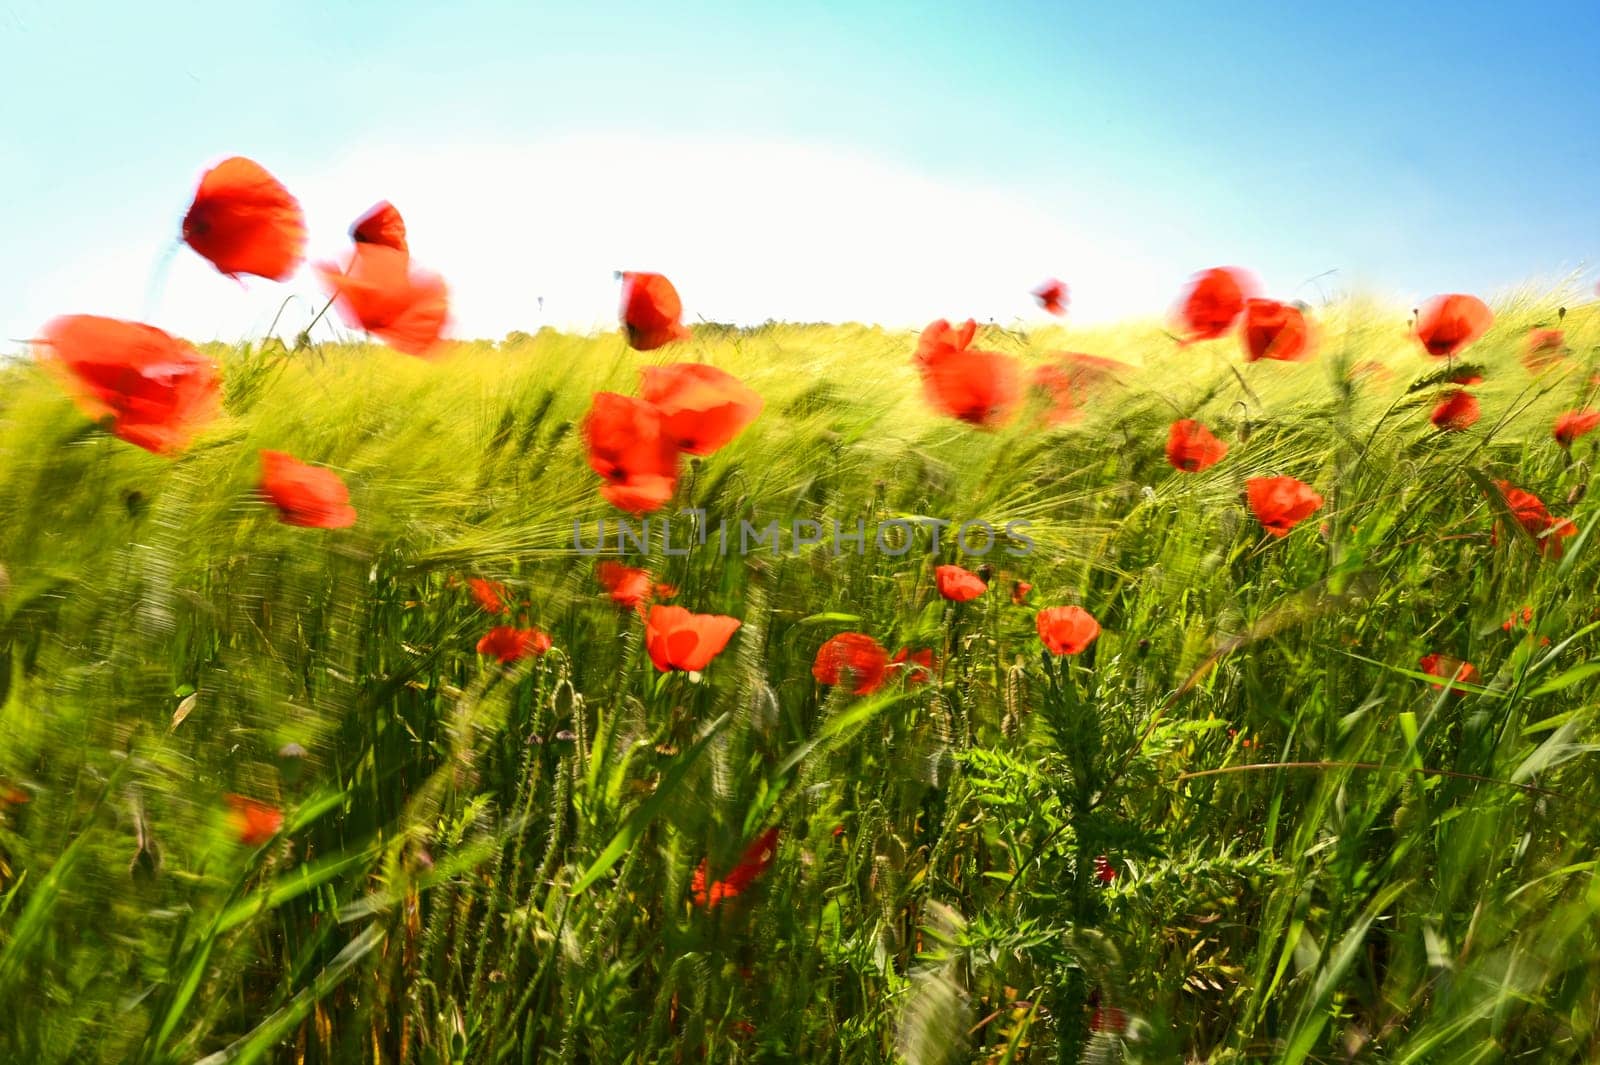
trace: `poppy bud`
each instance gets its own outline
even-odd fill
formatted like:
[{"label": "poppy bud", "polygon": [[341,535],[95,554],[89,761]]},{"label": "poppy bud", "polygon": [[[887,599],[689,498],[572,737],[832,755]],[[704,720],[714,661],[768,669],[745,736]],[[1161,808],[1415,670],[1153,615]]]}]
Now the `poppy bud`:
[{"label": "poppy bud", "polygon": [[979,577],[986,582],[991,581],[994,576],[994,570],[992,565],[986,563],[979,566],[976,572]]},{"label": "poppy bud", "polygon": [[1151,644],[1150,639],[1143,638],[1138,641],[1137,650],[1140,655],[1144,655],[1150,650]]},{"label": "poppy bud", "polygon": [[1573,487],[1569,494],[1567,501],[1569,506],[1575,505],[1585,497],[1587,488],[1587,482],[1580,482]]},{"label": "poppy bud", "polygon": [[280,775],[285,785],[292,787],[300,783],[305,771],[306,749],[298,743],[290,742],[280,747],[277,751]]}]

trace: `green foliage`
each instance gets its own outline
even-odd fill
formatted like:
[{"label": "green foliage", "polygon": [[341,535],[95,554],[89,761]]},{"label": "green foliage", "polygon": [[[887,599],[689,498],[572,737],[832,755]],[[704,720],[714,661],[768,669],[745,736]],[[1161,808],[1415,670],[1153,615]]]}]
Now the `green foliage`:
[{"label": "green foliage", "polygon": [[[1568,363],[1535,377],[1517,363],[1521,335],[1553,310],[1530,299],[1509,307],[1472,354],[1485,418],[1469,433],[1438,434],[1426,422],[1440,367],[1408,344],[1403,323],[1351,305],[1324,308],[1316,361],[1242,366],[1229,342],[1176,349],[1157,327],[1028,336],[987,328],[978,343],[1026,358],[1069,346],[1144,366],[1137,378],[1080,396],[1081,419],[1042,429],[1038,405],[1000,432],[978,432],[925,411],[906,335],[856,327],[703,328],[691,344],[641,357],[615,339],[516,334],[431,365],[361,344],[291,351],[277,341],[221,350],[227,414],[181,458],[161,460],[104,435],[32,364],[0,368],[0,1037],[0,1060],[39,1063],[861,1061],[1592,1061],[1600,1038],[1595,751],[1596,507],[1587,495],[1594,437],[1565,454],[1549,436],[1552,415],[1592,401],[1597,318],[1567,315]],[[740,376],[766,399],[763,416],[723,452],[689,463],[675,504],[704,511],[704,525],[922,517],[1031,523],[1032,554],[965,556],[949,535],[897,556],[834,542],[742,557],[707,547],[626,559],[678,588],[676,604],[742,619],[731,646],[700,676],[655,672],[637,618],[607,602],[571,535],[606,516],[577,428],[596,389],[634,390],[642,362],[704,358]],[[339,533],[281,526],[253,491],[263,447],[337,469],[360,520]],[[937,655],[934,679],[858,697],[812,680],[817,646],[847,629]],[[464,583],[495,579],[555,643],[544,657],[506,667],[473,651],[490,624]],[[1284,472],[1314,484],[1327,504],[1284,539],[1266,537],[1241,503],[1244,478]],[[1501,478],[1530,489],[1582,531],[1545,558],[1483,487]],[[1201,474],[1176,474],[1161,456],[1168,422],[1199,417],[1230,444],[1227,459]],[[1082,656],[1049,658],[1033,632],[1038,607],[1083,604],[1104,628]],[[744,894],[696,905],[696,869],[721,877],[768,827],[780,828],[776,858]],[[242,845],[226,817],[229,793],[283,809],[283,828],[261,846]],[[988,594],[955,606],[934,591],[934,562],[994,566]],[[1477,680],[1436,690],[1417,662],[1432,651],[1474,662]],[[1389,367],[1389,379],[1348,375],[1369,360]],[[1035,585],[1026,605],[1009,600],[1013,577]]]}]

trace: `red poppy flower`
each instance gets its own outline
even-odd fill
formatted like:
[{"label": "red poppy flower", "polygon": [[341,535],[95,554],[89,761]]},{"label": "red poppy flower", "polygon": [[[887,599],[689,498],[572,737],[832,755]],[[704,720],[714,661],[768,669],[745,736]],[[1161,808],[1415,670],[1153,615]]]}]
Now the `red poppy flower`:
[{"label": "red poppy flower", "polygon": [[1455,356],[1485,334],[1493,322],[1492,312],[1481,300],[1471,295],[1451,294],[1432,297],[1419,311],[1414,333],[1429,354],[1438,357]]},{"label": "red poppy flower", "polygon": [[1097,880],[1104,884],[1110,884],[1116,879],[1117,871],[1106,855],[1099,855],[1094,860],[1094,874]]},{"label": "red poppy flower", "polygon": [[1029,376],[1029,389],[1042,393],[1048,398],[1049,406],[1044,415],[1044,424],[1050,426],[1061,424],[1076,419],[1078,412],[1073,400],[1072,376],[1065,368],[1058,365],[1043,365],[1035,368]]},{"label": "red poppy flower", "polygon": [[763,408],[762,398],[731,374],[709,365],[697,363],[680,363],[670,365],[645,367],[642,371],[641,398],[656,406],[661,415],[662,431],[683,452],[701,456],[710,455],[728,443],[757,417]]},{"label": "red poppy flower", "polygon": [[596,574],[599,583],[607,591],[612,602],[623,608],[643,612],[643,605],[655,595],[664,598],[669,598],[677,591],[666,584],[657,585],[652,589],[650,573],[644,569],[629,567],[618,562],[608,560],[598,563]]},{"label": "red poppy flower", "polygon": [[1036,617],[1036,628],[1041,641],[1050,653],[1056,655],[1075,655],[1080,653],[1096,640],[1101,630],[1098,621],[1083,608],[1075,606],[1051,607],[1040,611]]},{"label": "red poppy flower", "polygon": [[228,277],[251,274],[277,281],[287,280],[302,262],[307,232],[301,207],[287,189],[258,164],[244,157],[231,157],[205,172],[183,221],[182,234],[184,241]]},{"label": "red poppy flower", "polygon": [[1279,537],[1287,535],[1294,525],[1321,507],[1324,501],[1323,497],[1306,484],[1293,477],[1281,476],[1266,478],[1252,478],[1247,481],[1247,498],[1252,511],[1269,533]]},{"label": "red poppy flower", "polygon": [[380,243],[357,243],[347,268],[341,271],[330,264],[319,264],[317,269],[349,325],[371,333],[396,350],[410,355],[429,356],[439,347],[448,317],[448,291],[440,276],[411,268],[410,254]]},{"label": "red poppy flower", "polygon": [[1531,330],[1527,337],[1522,363],[1530,373],[1538,374],[1543,372],[1564,359],[1567,353],[1564,332],[1559,329],[1540,328]]},{"label": "red poppy flower", "polygon": [[509,626],[499,626],[492,629],[481,638],[476,647],[479,654],[495,657],[502,663],[510,664],[532,656],[541,656],[549,650],[552,645],[551,637],[536,627],[520,628]]},{"label": "red poppy flower", "polygon": [[1165,451],[1168,462],[1176,469],[1183,472],[1199,472],[1217,463],[1227,454],[1228,447],[1202,424],[1192,419],[1181,419],[1171,424]]},{"label": "red poppy flower", "polygon": [[926,648],[913,651],[907,648],[901,648],[889,662],[889,669],[907,669],[906,679],[909,684],[916,685],[928,682],[937,666],[932,649]]},{"label": "red poppy flower", "polygon": [[1462,389],[1453,389],[1436,405],[1429,418],[1432,424],[1442,430],[1453,431],[1465,430],[1478,421],[1481,413],[1478,401],[1474,396]]},{"label": "red poppy flower", "polygon": [[59,375],[81,408],[92,418],[112,417],[111,431],[123,440],[157,454],[170,454],[184,449],[196,433],[220,411],[219,378],[213,363],[186,343],[148,325],[95,316],[77,315],[57,318],[45,326],[43,339],[34,345],[35,358]]},{"label": "red poppy flower", "polygon": [[306,464],[283,452],[266,450],[260,452],[262,467],[261,491],[278,510],[282,523],[299,526],[334,529],[349,527],[355,523],[358,514],[348,502],[348,490],[340,478],[331,470]]},{"label": "red poppy flower", "polygon": [[694,614],[681,607],[655,605],[650,608],[646,622],[646,648],[656,668],[663,672],[674,670],[689,672],[703,671],[724,648],[742,622],[729,616]]},{"label": "red poppy flower", "polygon": [[1013,583],[1011,596],[1013,605],[1021,605],[1033,589],[1033,584],[1024,581],[1018,580]]},{"label": "red poppy flower", "polygon": [[954,330],[943,319],[932,324],[922,333],[914,360],[922,376],[925,395],[931,405],[944,414],[981,427],[995,427],[1008,417],[1021,397],[1020,364],[1011,356],[967,347],[975,331],[975,324],[970,318],[960,331]]},{"label": "red poppy flower", "polygon": [[230,808],[229,825],[241,844],[253,847],[262,845],[274,837],[282,827],[284,817],[282,812],[275,807],[235,794],[227,794],[224,798]]},{"label": "red poppy flower", "polygon": [[479,578],[471,578],[468,583],[472,595],[482,609],[490,614],[509,614],[511,609],[506,602],[508,594],[506,586],[502,583]]},{"label": "red poppy flower", "polygon": [[1078,399],[1133,372],[1133,367],[1115,360],[1089,354],[1070,352],[1052,352],[1047,357],[1053,361],[1034,368],[1027,383],[1031,389],[1043,393],[1051,402],[1044,419],[1046,425],[1057,425],[1074,419],[1079,412],[1077,404]]},{"label": "red poppy flower", "polygon": [[1253,278],[1241,269],[1233,267],[1212,268],[1196,275],[1184,297],[1178,315],[1186,332],[1185,343],[1220,337],[1232,327],[1245,308],[1245,301],[1253,295],[1256,288]]},{"label": "red poppy flower", "polygon": [[1068,287],[1058,279],[1049,279],[1036,288],[1031,293],[1042,308],[1052,315],[1061,316],[1067,314]]},{"label": "red poppy flower", "polygon": [[631,347],[641,351],[653,350],[675,341],[688,340],[692,334],[681,322],[682,308],[680,297],[671,282],[661,274],[631,271],[622,273],[621,321]]},{"label": "red poppy flower", "polygon": [[[1453,677],[1456,682],[1470,684],[1476,683],[1478,679],[1478,672],[1472,664],[1444,655],[1433,653],[1419,658],[1419,665],[1423,673],[1442,678]],[[1434,683],[1430,686],[1436,689],[1442,689],[1444,684]],[[1464,694],[1461,690],[1457,688],[1457,694]]]},{"label": "red poppy flower", "polygon": [[976,335],[977,323],[969,318],[958,326],[952,326],[947,320],[941,319],[930,324],[919,336],[914,362],[920,367],[932,358],[949,350],[966,350]]},{"label": "red poppy flower", "polygon": [[773,827],[764,832],[745,848],[735,866],[721,879],[708,882],[708,863],[703,859],[691,880],[691,894],[696,905],[706,908],[713,908],[723,899],[735,897],[745,892],[759,875],[767,869],[775,858],[780,829]]},{"label": "red poppy flower", "polygon": [[1525,605],[1520,612],[1514,612],[1501,626],[1503,631],[1509,632],[1515,627],[1531,625],[1534,616],[1531,607]]},{"label": "red poppy flower", "polygon": [[1266,299],[1249,299],[1245,302],[1242,336],[1248,363],[1264,359],[1280,361],[1296,361],[1306,357],[1310,346],[1310,329],[1303,313],[1298,307]]},{"label": "red poppy flower", "polygon": [[[1575,535],[1578,529],[1570,519],[1553,517],[1538,496],[1502,480],[1495,483],[1517,522],[1538,541],[1542,553],[1548,557],[1561,558],[1564,552],[1563,538]],[[1499,530],[1496,522],[1493,533],[1493,543],[1499,543]]]},{"label": "red poppy flower", "polygon": [[1586,410],[1573,410],[1561,414],[1555,420],[1553,434],[1558,443],[1564,448],[1569,448],[1575,440],[1600,426],[1600,411]]},{"label": "red poppy flower", "polygon": [[675,492],[678,467],[678,450],[665,431],[659,409],[647,401],[610,392],[597,393],[584,423],[590,467],[607,482],[601,489],[602,496],[617,507],[635,513],[654,511],[666,503]]},{"label": "red poppy flower", "polygon": [[987,587],[986,583],[976,575],[960,566],[950,565],[940,565],[935,568],[936,583],[940,594],[943,598],[956,602],[967,602],[982,595]]},{"label": "red poppy flower", "polygon": [[349,233],[354,243],[370,243],[409,253],[405,224],[398,210],[387,201],[381,201],[370,209],[352,224]]},{"label": "red poppy flower", "polygon": [[853,695],[868,695],[881,687],[889,662],[886,650],[872,637],[862,633],[846,632],[832,637],[819,648],[813,666],[813,675],[818,682],[832,687],[848,682],[854,684]]}]

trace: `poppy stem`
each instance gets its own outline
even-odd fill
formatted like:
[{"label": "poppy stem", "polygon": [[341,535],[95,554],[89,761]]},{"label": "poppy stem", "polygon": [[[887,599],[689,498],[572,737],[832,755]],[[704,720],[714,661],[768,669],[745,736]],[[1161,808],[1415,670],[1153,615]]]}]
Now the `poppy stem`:
[{"label": "poppy stem", "polygon": [[302,339],[308,347],[309,343],[309,334],[331,307],[336,297],[331,297],[317,313],[297,338],[296,351],[302,347]]},{"label": "poppy stem", "polygon": [[146,292],[142,318],[147,321],[154,317],[167,274],[179,248],[185,243],[181,238],[167,246],[160,254],[152,270]]},{"label": "poppy stem", "polygon": [[291,294],[282,301],[266,333],[269,338],[273,337],[282,314],[289,304],[299,297]]}]

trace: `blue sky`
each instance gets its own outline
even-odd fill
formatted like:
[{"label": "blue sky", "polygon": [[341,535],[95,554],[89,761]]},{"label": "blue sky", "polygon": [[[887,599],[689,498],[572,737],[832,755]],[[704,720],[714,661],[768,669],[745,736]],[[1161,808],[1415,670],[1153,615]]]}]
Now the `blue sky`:
[{"label": "blue sky", "polygon": [[1599,5],[1382,4],[1084,5],[739,4],[287,3],[113,5],[0,0],[6,93],[0,100],[0,203],[5,203],[0,316],[8,338],[26,337],[53,314],[91,312],[140,318],[199,339],[259,333],[288,294],[292,321],[319,298],[310,270],[283,286],[222,280],[185,250],[152,282],[201,169],[229,154],[248,154],[276,173],[307,206],[313,260],[337,256],[349,221],[377,199],[391,198],[408,218],[416,257],[452,283],[458,332],[488,337],[545,323],[604,327],[615,310],[614,269],[659,269],[678,281],[691,319],[866,318],[903,326],[937,316],[1035,318],[1026,290],[1047,274],[1068,281],[1079,321],[1165,312],[1192,271],[1222,263],[1248,266],[1280,297],[1319,298],[1306,279],[1405,301],[1437,291],[1494,292],[1530,279],[1554,280],[1579,270],[1591,295],[1600,258]]}]

